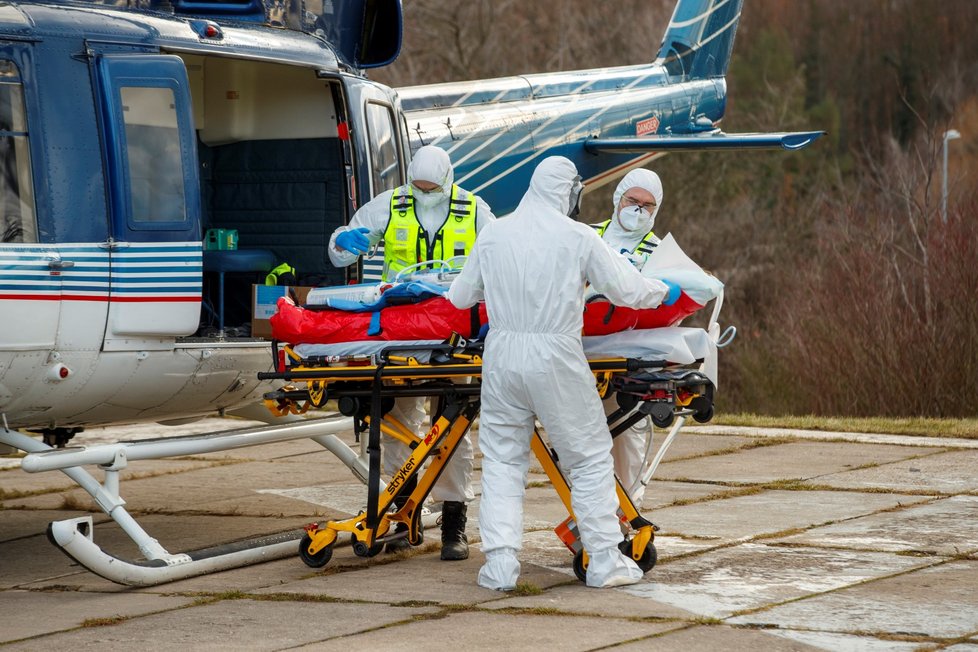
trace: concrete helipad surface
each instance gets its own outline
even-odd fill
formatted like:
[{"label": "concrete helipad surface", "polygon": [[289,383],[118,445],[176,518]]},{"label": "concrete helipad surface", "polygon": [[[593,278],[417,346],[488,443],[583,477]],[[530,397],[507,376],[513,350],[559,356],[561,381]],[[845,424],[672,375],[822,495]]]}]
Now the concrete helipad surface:
[{"label": "concrete helipad surface", "polygon": [[[141,554],[111,519],[94,508],[91,499],[59,471],[32,475],[20,471],[17,456],[0,457],[0,645],[12,650],[122,648],[144,645],[160,649],[219,650],[511,650],[937,650],[978,652],[978,444],[976,440],[696,426],[682,431],[648,488],[643,513],[661,527],[656,543],[660,561],[637,586],[603,590],[586,589],[573,575],[571,556],[551,530],[567,514],[543,474],[532,472],[527,492],[522,582],[516,593],[500,593],[478,588],[478,499],[470,508],[471,558],[462,562],[441,562],[437,530],[428,530],[427,542],[406,554],[359,558],[348,545],[338,545],[328,566],[310,569],[296,556],[142,589],[118,585],[86,571],[46,540],[48,522],[93,514],[95,541],[111,554],[134,561]],[[296,441],[194,457],[134,463],[123,475],[121,494],[131,515],[171,553],[183,552],[353,514],[366,504],[366,489],[336,458],[312,441]],[[181,427],[142,426],[83,433],[80,444],[203,432],[252,424],[213,419]]]}]

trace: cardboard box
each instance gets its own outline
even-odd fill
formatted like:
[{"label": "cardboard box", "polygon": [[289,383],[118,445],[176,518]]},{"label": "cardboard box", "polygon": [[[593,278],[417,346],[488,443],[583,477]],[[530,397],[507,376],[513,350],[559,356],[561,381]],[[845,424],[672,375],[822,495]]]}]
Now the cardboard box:
[{"label": "cardboard box", "polygon": [[299,304],[304,304],[309,291],[314,288],[307,286],[284,286],[280,285],[272,286],[255,284],[253,288],[252,299],[252,319],[251,323],[252,337],[259,337],[271,339],[272,334],[271,325],[269,319],[277,310],[277,300],[288,293],[290,289],[294,292]]}]

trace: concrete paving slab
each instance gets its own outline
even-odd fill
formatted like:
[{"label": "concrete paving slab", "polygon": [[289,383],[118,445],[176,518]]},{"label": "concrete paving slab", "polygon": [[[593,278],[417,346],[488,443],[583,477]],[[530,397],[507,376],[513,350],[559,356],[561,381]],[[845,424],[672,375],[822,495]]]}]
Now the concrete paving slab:
[{"label": "concrete paving slab", "polygon": [[978,550],[978,529],[974,525],[978,520],[978,496],[962,495],[935,500],[926,504],[912,506],[900,511],[873,515],[810,530],[806,532],[776,540],[784,543],[860,549],[896,551],[915,551],[941,555],[955,555]]},{"label": "concrete paving slab", "polygon": [[598,600],[594,590],[587,589],[584,585],[578,583],[573,585],[552,587],[539,595],[511,597],[483,604],[482,607],[489,609],[530,609],[570,614],[617,618],[632,618],[674,620],[694,619],[696,615],[691,612],[663,603],[629,594],[620,589],[610,589],[602,591]]},{"label": "concrete paving slab", "polygon": [[929,560],[883,553],[841,551],[815,548],[789,548],[748,543],[658,565],[646,576],[650,581],[621,589],[629,594],[649,598],[707,617],[725,618],[737,612],[844,587],[856,583],[933,563]]},{"label": "concrete paving slab", "polygon": [[871,464],[884,464],[926,454],[934,454],[934,450],[928,448],[871,444],[803,441],[755,448],[735,453],[661,464],[655,475],[660,479],[682,480],[687,479],[714,482],[759,483],[790,479],[810,479]]},{"label": "concrete paving slab", "polygon": [[[428,601],[436,604],[455,605],[471,605],[501,598],[504,594],[477,586],[476,581],[478,570],[484,562],[484,556],[473,546],[468,560],[448,562],[441,561],[437,553],[429,553],[385,563],[390,558],[378,557],[371,564],[355,557],[349,548],[337,549],[324,574],[258,592],[290,593],[315,596],[327,596],[343,600],[365,600],[395,604],[406,601]],[[541,588],[545,588],[567,582],[569,578],[564,574],[528,564],[524,566],[520,581]]]},{"label": "concrete paving slab", "polygon": [[551,530],[568,517],[568,512],[552,487],[548,485],[544,487],[530,487],[526,489],[524,501],[524,511],[523,518],[525,530]]},{"label": "concrete paving slab", "polygon": [[921,650],[921,643],[878,638],[866,635],[842,634],[827,632],[814,632],[794,630],[767,630],[768,634],[811,645],[823,650],[861,652],[917,652]]},{"label": "concrete paving slab", "polygon": [[0,590],[18,587],[27,588],[68,587],[72,592],[82,584],[102,590],[113,591],[120,588],[82,568],[60,550],[51,544],[43,534],[2,543],[0,550]]},{"label": "concrete paving slab", "polygon": [[[662,481],[652,481],[647,489],[642,508],[645,516],[656,522],[655,508],[678,502],[702,500],[712,496],[718,497],[735,493],[738,489],[715,484]],[[551,529],[567,518],[568,514],[551,485],[527,488],[524,503],[524,528],[529,529]]]},{"label": "concrete paving slab", "polygon": [[[191,626],[218,632],[165,644],[200,649],[238,649],[264,646],[270,618],[275,626],[308,608],[290,622],[295,643],[321,649],[323,638],[334,636],[332,610],[353,603],[355,615],[338,622],[370,621],[363,609],[398,607],[436,610],[396,620],[386,629],[351,631],[352,636],[328,640],[335,647],[379,640],[382,649],[430,646],[434,626],[446,628],[438,641],[455,641],[451,619],[472,615],[499,623],[491,632],[506,631],[501,645],[488,636],[462,640],[472,650],[489,640],[494,648],[518,649],[535,635],[540,618],[558,619],[560,628],[547,625],[545,647],[554,647],[555,633],[586,631],[601,641],[589,647],[615,646],[629,639],[626,649],[785,649],[784,644],[839,650],[906,649],[904,641],[888,640],[907,630],[901,609],[937,612],[933,628],[946,640],[960,636],[962,651],[978,643],[978,624],[961,637],[963,625],[945,617],[945,611],[978,612],[962,578],[925,580],[891,588],[897,577],[863,580],[865,574],[886,575],[891,563],[934,564],[940,559],[897,554],[915,541],[945,555],[972,540],[973,495],[936,500],[931,496],[909,496],[886,485],[867,491],[771,491],[725,499],[711,496],[743,490],[704,481],[686,483],[657,476],[647,494],[653,499],[645,514],[664,528],[656,540],[660,561],[639,586],[603,591],[587,590],[573,576],[571,555],[553,533],[552,526],[566,516],[550,486],[531,487],[526,518],[546,521],[546,527],[525,533],[522,581],[542,589],[539,595],[514,596],[480,589],[474,581],[483,556],[476,545],[478,501],[469,507],[472,558],[466,562],[440,562],[436,530],[428,532],[431,542],[402,556],[356,557],[345,541],[323,571],[307,568],[297,556],[150,588],[120,587],[80,569],[42,536],[49,520],[75,515],[60,508],[63,501],[58,494],[35,497],[51,501],[52,511],[0,511],[0,597],[20,588],[45,588],[30,594],[68,598],[86,596],[123,598],[229,596],[259,592],[268,600],[228,599],[157,615],[136,615],[117,625],[91,628],[32,639],[33,649],[53,643],[86,647],[121,647],[156,639],[158,629],[179,630],[185,617],[201,609],[216,609],[219,615],[193,616]],[[308,440],[233,451],[233,466],[185,469],[169,476],[133,481],[137,493],[123,496],[148,496],[161,512],[139,516],[145,528],[174,553],[325,518],[307,515],[318,511],[342,517],[363,507],[367,491],[343,466]],[[718,585],[719,599],[750,599],[760,605],[754,616],[805,603],[822,609],[818,601],[860,589],[871,609],[883,612],[880,630],[824,626],[836,622],[831,603],[807,622],[739,628],[709,623],[686,602],[671,603],[633,591],[661,586],[676,592],[686,583],[691,594],[707,594]],[[763,448],[719,455],[735,437],[682,433],[670,455],[701,454],[701,463],[767,450]],[[927,469],[935,481],[969,479],[975,460],[951,458],[949,466],[918,467],[925,457],[886,465]],[[614,612],[659,614],[667,610],[677,618],[667,623],[652,618],[639,624],[673,627],[623,637]],[[852,463],[851,444],[824,442],[816,449],[840,470]],[[96,527],[96,541],[137,555],[113,523]],[[762,543],[775,552],[735,555],[740,540],[778,533],[785,538]],[[750,461],[777,467],[765,471],[788,478],[799,461],[786,455]],[[228,516],[188,513],[188,497]],[[885,538],[893,531],[893,553],[872,548],[873,538]],[[589,626],[588,603],[609,627],[601,631]],[[550,615],[547,595],[559,595],[563,615]],[[976,561],[953,563],[968,565],[955,572],[974,576]],[[693,562],[704,564],[697,571],[683,577],[682,570]],[[703,643],[678,637],[697,629]],[[829,537],[844,537],[845,551],[832,546]],[[831,474],[836,478],[858,477],[859,470]],[[316,499],[301,494],[308,487],[319,487]],[[0,492],[7,474],[26,476],[20,471],[0,472]],[[839,587],[827,593],[809,594],[826,585]],[[508,602],[532,613],[504,610]],[[289,518],[261,517],[263,513],[292,514]],[[912,566],[905,577],[917,577],[921,567]],[[797,602],[783,603],[784,595],[800,595]],[[231,472],[243,468],[257,470],[249,475]],[[159,437],[159,426],[144,430]],[[58,613],[57,603],[43,613]]]},{"label": "concrete paving slab", "polygon": [[160,424],[148,424],[142,423],[104,427],[88,428],[74,437],[70,443],[74,445],[93,445],[123,441],[137,441],[154,438],[203,434],[218,431],[255,427],[263,425],[261,422],[230,417],[208,417],[191,422],[172,426]]},{"label": "concrete paving slab", "polygon": [[819,478],[819,483],[833,487],[856,488],[876,488],[894,491],[920,491],[953,494],[978,491],[978,474],[974,473],[978,465],[978,450],[946,452],[923,458],[867,469],[829,475]]},{"label": "concrete paving slab", "polygon": [[[576,578],[573,569],[573,556],[566,546],[559,540],[553,531],[524,532],[523,545],[519,557],[523,565],[531,564],[563,573],[570,578]],[[723,544],[684,540],[678,537],[655,537],[655,544],[659,561],[697,552]],[[654,580],[655,567],[646,574],[646,580]]]},{"label": "concrete paving slab", "polygon": [[[54,510],[0,509],[0,543],[34,535],[44,532],[49,521],[60,520],[85,516],[88,512],[69,510]],[[102,514],[93,519],[95,523],[105,522],[110,518]],[[3,560],[0,558],[0,569],[3,569]]]},{"label": "concrete paving slab", "polygon": [[852,586],[845,589],[734,618],[730,622],[755,625],[840,632],[884,632],[914,636],[941,637],[959,637],[978,631],[978,593],[975,589],[978,576],[978,561],[955,561],[896,576]]},{"label": "concrete paving slab", "polygon": [[[49,509],[60,507],[64,501],[63,496],[79,486],[60,471],[46,472],[31,474],[18,470],[0,473],[0,495],[25,497],[8,497],[3,500],[4,507],[25,507]],[[137,480],[159,476],[172,479],[172,476],[190,470],[211,468],[217,463],[213,461],[189,460],[151,460],[136,462],[120,472],[121,487],[124,494],[129,484]],[[95,466],[83,467],[100,482],[104,482],[104,473]],[[71,494],[79,498],[88,496],[81,489]]]},{"label": "concrete paving slab", "polygon": [[311,505],[326,507],[341,513],[354,515],[366,509],[367,497],[367,486],[359,481],[349,482],[338,482],[290,487],[272,487],[256,489],[255,491],[262,494],[277,495]]},{"label": "concrete paving slab", "polygon": [[[721,435],[699,434],[684,428],[673,441],[662,460],[669,461],[715,454],[724,451],[735,451],[751,442],[752,438],[729,435]],[[651,456],[653,457],[668,433],[668,431],[656,429]]]},{"label": "concrete paving slab", "polygon": [[[0,644],[80,627],[87,621],[98,619],[122,619],[175,609],[191,604],[192,598],[177,596],[62,593],[16,590],[0,591],[0,611],[3,615],[0,630]],[[25,642],[27,649],[47,648],[47,643]]]},{"label": "concrete paving slab", "polygon": [[523,547],[519,554],[520,563],[524,567],[533,565],[552,570],[565,575],[568,579],[575,578],[573,570],[573,555],[551,529],[523,533]]},{"label": "concrete paving slab", "polygon": [[[146,462],[145,465],[196,465],[172,472],[154,476],[121,480],[120,494],[127,502],[127,509],[147,511],[207,511],[217,513],[240,513],[254,515],[270,515],[283,514],[295,516],[314,513],[308,503],[277,498],[272,494],[259,493],[263,488],[287,488],[308,483],[311,478],[337,477],[339,470],[324,468],[323,463],[334,456],[324,452],[287,461],[263,462],[245,462],[223,465],[200,462],[170,462],[166,461]],[[93,505],[92,499],[82,489],[72,489],[64,493],[6,501],[7,505],[56,508],[64,502],[62,495],[71,495],[73,504]],[[129,468],[138,468],[138,463]]]},{"label": "concrete paving slab", "polygon": [[[154,514],[141,517],[140,522],[146,531],[157,539],[170,553],[182,553],[224,543],[291,530],[299,530],[304,523],[302,519],[288,519],[198,515],[168,515]],[[47,541],[43,533],[10,543],[11,558],[21,560],[14,568],[24,567],[25,572],[37,571],[35,564],[45,563],[44,577],[62,574],[75,568],[72,561]],[[94,541],[108,553],[126,560],[135,560],[143,558],[135,545],[115,523],[110,521],[96,526],[94,530]],[[41,580],[25,585],[34,588],[68,584],[79,589],[102,590],[115,590],[119,586],[88,572],[68,580],[58,578]],[[31,549],[45,554],[43,559],[35,561]],[[48,557],[48,551],[55,553]]]},{"label": "concrete paving slab", "polygon": [[736,493],[740,489],[717,484],[678,482],[653,478],[647,487],[641,508],[646,512],[645,516],[655,520],[652,510],[671,505],[677,502],[687,503]]},{"label": "concrete paving slab", "polygon": [[138,642],[149,643],[158,650],[280,650],[317,642],[330,637],[341,637],[374,628],[411,620],[416,616],[432,612],[428,607],[400,607],[385,605],[234,600],[214,603],[142,617],[137,621],[125,621],[114,625],[89,628],[47,636],[11,646],[11,650],[37,650],[40,644],[49,649],[62,648],[76,650],[130,649]]},{"label": "concrete paving slab", "polygon": [[327,640],[304,649],[348,651],[352,649],[377,650],[391,650],[402,649],[407,641],[424,641],[417,644],[427,652],[457,652],[461,650],[516,650],[557,649],[568,652],[588,650],[668,630],[676,625],[664,623],[639,623],[607,618],[569,617],[540,615],[513,615],[483,612],[450,613],[447,617],[434,620],[425,620],[357,635]]},{"label": "concrete paving slab", "polygon": [[745,437],[766,439],[775,438],[779,439],[788,438],[817,441],[841,441],[903,445],[941,448],[978,449],[978,439],[970,438],[939,437],[923,435],[899,435],[880,433],[864,433],[760,427],[742,426],[687,424],[686,431],[697,434],[739,435]]},{"label": "concrete paving slab", "polygon": [[307,579],[315,574],[315,570],[308,567],[299,558],[296,545],[296,555],[259,564],[186,579],[151,587],[132,589],[141,592],[167,594],[173,593],[190,594],[221,594],[228,591],[240,591],[249,593],[265,589],[275,593],[275,587]]},{"label": "concrete paving slab", "polygon": [[688,651],[758,652],[811,652],[825,648],[808,645],[802,642],[779,639],[764,631],[719,625],[687,627],[670,631],[660,635],[631,642],[614,648],[615,652],[675,651],[679,650]]},{"label": "concrete paving slab", "polygon": [[978,642],[971,643],[969,642],[967,643],[962,643],[943,648],[943,652],[978,652]]},{"label": "concrete paving slab", "polygon": [[898,506],[926,501],[929,497],[879,493],[858,493],[834,491],[766,491],[756,494],[657,510],[654,521],[662,528],[662,533],[729,541],[823,524],[866,515]]},{"label": "concrete paving slab", "polygon": [[835,652],[911,652],[920,649],[920,644],[878,639],[866,636],[804,632],[792,630],[759,630],[721,625],[698,626],[666,633],[662,635],[614,648],[616,652],[637,652],[641,650],[693,650],[735,652],[807,652],[815,650],[829,650]]}]

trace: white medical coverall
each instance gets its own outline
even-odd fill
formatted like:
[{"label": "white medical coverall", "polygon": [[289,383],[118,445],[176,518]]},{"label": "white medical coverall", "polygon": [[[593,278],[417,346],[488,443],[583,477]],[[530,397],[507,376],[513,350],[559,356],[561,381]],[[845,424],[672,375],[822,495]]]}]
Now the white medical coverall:
[{"label": "white medical coverall", "polygon": [[623,257],[612,252],[591,228],[566,217],[577,172],[572,162],[562,157],[549,157],[534,171],[528,191],[512,216],[490,223],[478,238],[466,265],[447,293],[455,307],[466,308],[485,299],[490,325],[483,361],[482,405],[479,442],[483,457],[483,490],[479,521],[486,561],[479,573],[478,584],[488,588],[506,590],[514,588],[521,568],[517,556],[522,544],[522,508],[535,416],[541,421],[572,484],[572,504],[584,547],[590,556],[586,584],[596,587],[633,583],[641,578],[643,572],[616,548],[623,539],[616,513],[618,506],[611,457],[611,440],[593,377],[584,354],[581,337],[586,282],[620,305],[642,308],[658,306],[669,291],[665,283],[645,278]]},{"label": "white medical coverall", "polygon": [[[442,187],[437,203],[426,205],[416,200],[415,213],[420,224],[432,238],[448,219],[450,193],[453,182],[453,171],[448,154],[438,147],[424,146],[417,151],[408,167],[408,183],[418,180],[434,182]],[[328,249],[330,259],[335,267],[345,267],[356,262],[358,255],[335,246],[336,237],[342,232],[363,227],[370,230],[366,235],[372,246],[382,240],[390,217],[390,207],[394,188],[381,193],[357,210],[349,224],[335,230],[331,237]],[[473,450],[470,439],[465,436],[431,492],[433,501],[469,502],[475,497],[470,486],[473,467]],[[419,436],[424,435],[425,398],[397,398],[390,414]],[[392,475],[410,455],[410,448],[394,438],[384,438],[383,470],[388,476]],[[476,196],[476,233],[496,219],[486,202]]]},{"label": "white medical coverall", "polygon": [[[624,254],[640,271],[648,261],[648,254],[634,253],[638,246],[653,228],[655,218],[663,199],[663,190],[661,182],[657,174],[649,170],[639,168],[631,171],[620,181],[613,195],[613,212],[610,222],[601,237],[614,251]],[[647,437],[651,434],[647,419],[643,419],[614,438],[612,452],[616,474],[636,506],[640,507],[647,487],[641,483],[647,443]],[[639,187],[651,193],[655,197],[656,207],[646,219],[630,230],[625,228],[619,218],[619,205],[622,197],[632,187]],[[603,401],[606,416],[618,410],[617,401],[613,393]]]}]

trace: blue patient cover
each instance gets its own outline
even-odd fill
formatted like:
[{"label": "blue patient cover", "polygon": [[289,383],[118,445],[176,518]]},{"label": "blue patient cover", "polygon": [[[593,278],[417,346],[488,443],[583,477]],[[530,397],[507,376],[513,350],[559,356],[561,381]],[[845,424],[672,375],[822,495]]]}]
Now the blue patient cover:
[{"label": "blue patient cover", "polygon": [[447,288],[421,281],[412,281],[395,285],[383,292],[377,300],[370,303],[339,298],[327,300],[327,305],[331,308],[351,312],[374,312],[367,335],[376,335],[380,333],[380,310],[389,305],[400,305],[417,303],[433,297],[443,296],[447,292]]}]

